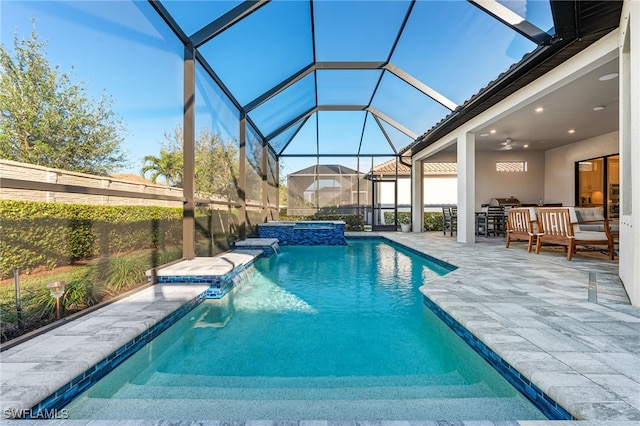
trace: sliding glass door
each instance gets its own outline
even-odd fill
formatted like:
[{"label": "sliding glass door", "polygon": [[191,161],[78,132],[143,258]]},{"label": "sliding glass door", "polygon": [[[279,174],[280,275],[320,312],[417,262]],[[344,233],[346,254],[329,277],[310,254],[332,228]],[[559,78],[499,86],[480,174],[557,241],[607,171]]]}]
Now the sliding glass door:
[{"label": "sliding glass door", "polygon": [[618,217],[619,205],[619,155],[613,155],[580,161],[576,163],[577,176],[576,197],[576,206],[583,207],[601,207],[606,217],[610,219]]}]

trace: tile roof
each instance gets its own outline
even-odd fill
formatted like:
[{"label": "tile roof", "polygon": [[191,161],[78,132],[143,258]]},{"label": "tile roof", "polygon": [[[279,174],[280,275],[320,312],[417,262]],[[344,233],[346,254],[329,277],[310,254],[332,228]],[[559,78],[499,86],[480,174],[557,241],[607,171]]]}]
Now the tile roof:
[{"label": "tile roof", "polygon": [[112,178],[130,182],[149,184],[153,184],[155,183],[148,179],[138,175],[130,173],[113,173],[108,176]]},{"label": "tile roof", "polygon": [[[437,163],[424,163],[424,175],[457,175],[457,164],[446,162]],[[378,175],[391,175],[395,174],[396,167],[395,164],[395,159],[393,159],[375,166],[372,170],[372,173]],[[410,176],[410,167],[402,161],[398,163],[398,176]]]},{"label": "tile roof", "polygon": [[357,171],[342,165],[313,165],[308,167],[289,174],[294,176],[311,175],[315,175],[316,173],[320,175],[355,175],[359,174]]}]

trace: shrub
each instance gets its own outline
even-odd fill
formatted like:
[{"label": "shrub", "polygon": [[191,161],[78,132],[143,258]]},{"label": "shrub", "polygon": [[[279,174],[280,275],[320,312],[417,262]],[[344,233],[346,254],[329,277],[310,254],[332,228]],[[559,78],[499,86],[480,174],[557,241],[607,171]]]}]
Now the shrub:
[{"label": "shrub", "polygon": [[[424,212],[424,231],[442,231],[442,212]],[[398,212],[398,223],[411,223],[411,212]],[[394,212],[384,212],[385,223],[390,224],[394,224]]]},{"label": "shrub", "polygon": [[82,278],[69,281],[64,294],[61,300],[62,305],[66,313],[79,311],[95,304],[102,300],[103,294],[95,289],[95,287],[91,281],[87,278]]},{"label": "shrub", "polygon": [[18,328],[14,286],[8,284],[0,286],[0,324],[3,342],[47,324],[56,319],[56,305],[46,285],[49,281],[64,280],[68,283],[61,302],[63,316],[79,311],[148,282],[144,273],[150,268],[182,258],[182,248],[178,246],[160,250],[154,249],[97,259],[85,265],[78,265],[69,270],[51,272],[34,276],[21,277],[20,284],[23,329]]},{"label": "shrub", "polygon": [[146,280],[145,272],[148,268],[147,262],[139,256],[115,256],[98,262],[98,267],[104,274],[98,282],[104,285],[104,293],[109,296],[114,296],[124,292],[135,287]]},{"label": "shrub", "polygon": [[442,212],[424,212],[424,231],[443,231],[443,223]]},{"label": "shrub", "polygon": [[40,267],[50,269],[61,265],[72,264],[78,260],[135,250],[180,244],[182,236],[182,209],[150,206],[103,206],[2,200],[0,204],[0,231],[3,240],[0,249],[0,268],[3,278],[8,276],[15,267],[26,273]]}]

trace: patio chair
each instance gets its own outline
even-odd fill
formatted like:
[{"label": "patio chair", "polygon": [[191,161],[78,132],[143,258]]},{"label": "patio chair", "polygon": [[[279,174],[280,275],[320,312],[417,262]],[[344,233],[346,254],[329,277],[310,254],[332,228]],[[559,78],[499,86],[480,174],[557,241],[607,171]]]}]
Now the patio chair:
[{"label": "patio chair", "polygon": [[448,230],[453,237],[453,233],[457,231],[457,207],[442,207],[443,217],[443,235],[446,235]]},{"label": "patio chair", "polygon": [[488,224],[487,211],[487,207],[482,207],[482,210],[475,212],[475,232],[476,236],[481,236],[479,235],[488,236]]},{"label": "patio chair", "polygon": [[608,251],[609,259],[614,261],[614,241],[608,225],[608,221],[605,219],[604,231],[585,231],[581,230],[573,207],[565,208],[539,208],[538,213],[539,234],[537,238],[536,253],[537,255],[543,245],[560,245],[564,246],[567,253],[567,259],[570,261],[577,250],[577,246],[606,246]]},{"label": "patio chair", "polygon": [[487,206],[486,220],[487,226],[486,233],[487,235],[491,234],[495,236],[501,235],[505,235],[505,221],[505,211],[503,206]]},{"label": "patio chair", "polygon": [[447,231],[450,227],[451,221],[451,215],[450,208],[448,207],[442,207],[442,211],[443,235],[446,235]]},{"label": "patio chair", "polygon": [[451,208],[451,221],[450,234],[452,237],[454,233],[457,233],[457,207],[455,206]]},{"label": "patio chair", "polygon": [[507,214],[506,241],[506,248],[509,248],[511,240],[524,240],[528,241],[527,251],[531,252],[534,242],[537,242],[537,217],[534,207],[528,208],[510,208]]}]

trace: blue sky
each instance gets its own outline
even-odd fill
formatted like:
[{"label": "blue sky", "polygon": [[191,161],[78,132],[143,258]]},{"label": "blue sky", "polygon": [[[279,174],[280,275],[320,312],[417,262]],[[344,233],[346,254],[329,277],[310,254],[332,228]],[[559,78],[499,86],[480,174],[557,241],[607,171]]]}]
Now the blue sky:
[{"label": "blue sky", "polygon": [[123,147],[132,161],[127,171],[139,173],[144,155],[157,153],[165,131],[169,131],[181,122],[182,104],[182,70],[181,45],[170,31],[164,28],[147,7],[138,8],[135,2],[118,2],[117,7],[113,7],[113,2],[96,2],[88,1],[59,2],[5,1],[1,2],[1,31],[2,43],[8,48],[13,48],[13,34],[17,33],[19,38],[29,38],[33,27],[32,18],[36,18],[35,27],[41,41],[48,40],[46,54],[50,63],[61,71],[70,73],[73,83],[83,82],[91,98],[98,98],[104,93],[110,95],[114,101],[113,108],[128,129]]},{"label": "blue sky", "polygon": [[[5,47],[12,48],[14,31],[21,38],[29,37],[34,24],[41,40],[48,40],[47,57],[51,63],[70,73],[74,82],[83,82],[90,95],[97,98],[104,92],[114,99],[113,109],[128,129],[123,146],[132,162],[126,171],[138,173],[144,155],[158,153],[165,132],[171,132],[182,120],[182,45],[145,1],[2,1],[0,5],[0,36]],[[466,2],[454,0],[446,2],[418,1],[391,59],[392,63],[459,104],[536,46]],[[267,89],[313,61],[308,1],[276,1],[262,8],[202,47],[201,51],[242,104],[250,102]],[[357,60],[384,61],[408,6],[407,2],[356,1],[348,3],[322,0],[314,2],[317,61]],[[372,106],[420,135],[447,114],[448,110],[388,73],[382,79]],[[326,112],[312,117],[298,133],[287,152],[312,152],[316,145],[316,128],[321,134],[321,148],[334,153],[350,152],[351,146],[358,145],[362,134],[365,114],[360,112],[339,114]],[[377,71],[323,71],[318,73],[319,89],[317,96],[321,103],[369,103],[366,90],[377,82]],[[250,114],[266,134],[316,102],[312,81],[303,81],[289,91],[274,98]],[[204,78],[198,78],[197,127],[207,126],[229,138],[237,138],[237,113],[216,87]],[[164,3],[189,35],[240,2],[170,1]],[[551,26],[547,1],[503,1],[506,6],[519,12],[545,30]],[[365,126],[363,148],[371,153],[388,145],[370,115]],[[392,129],[387,129],[400,148],[412,140]],[[316,161],[288,159],[290,171]],[[332,163],[347,161],[325,159]],[[346,80],[336,78],[339,72]]]}]

